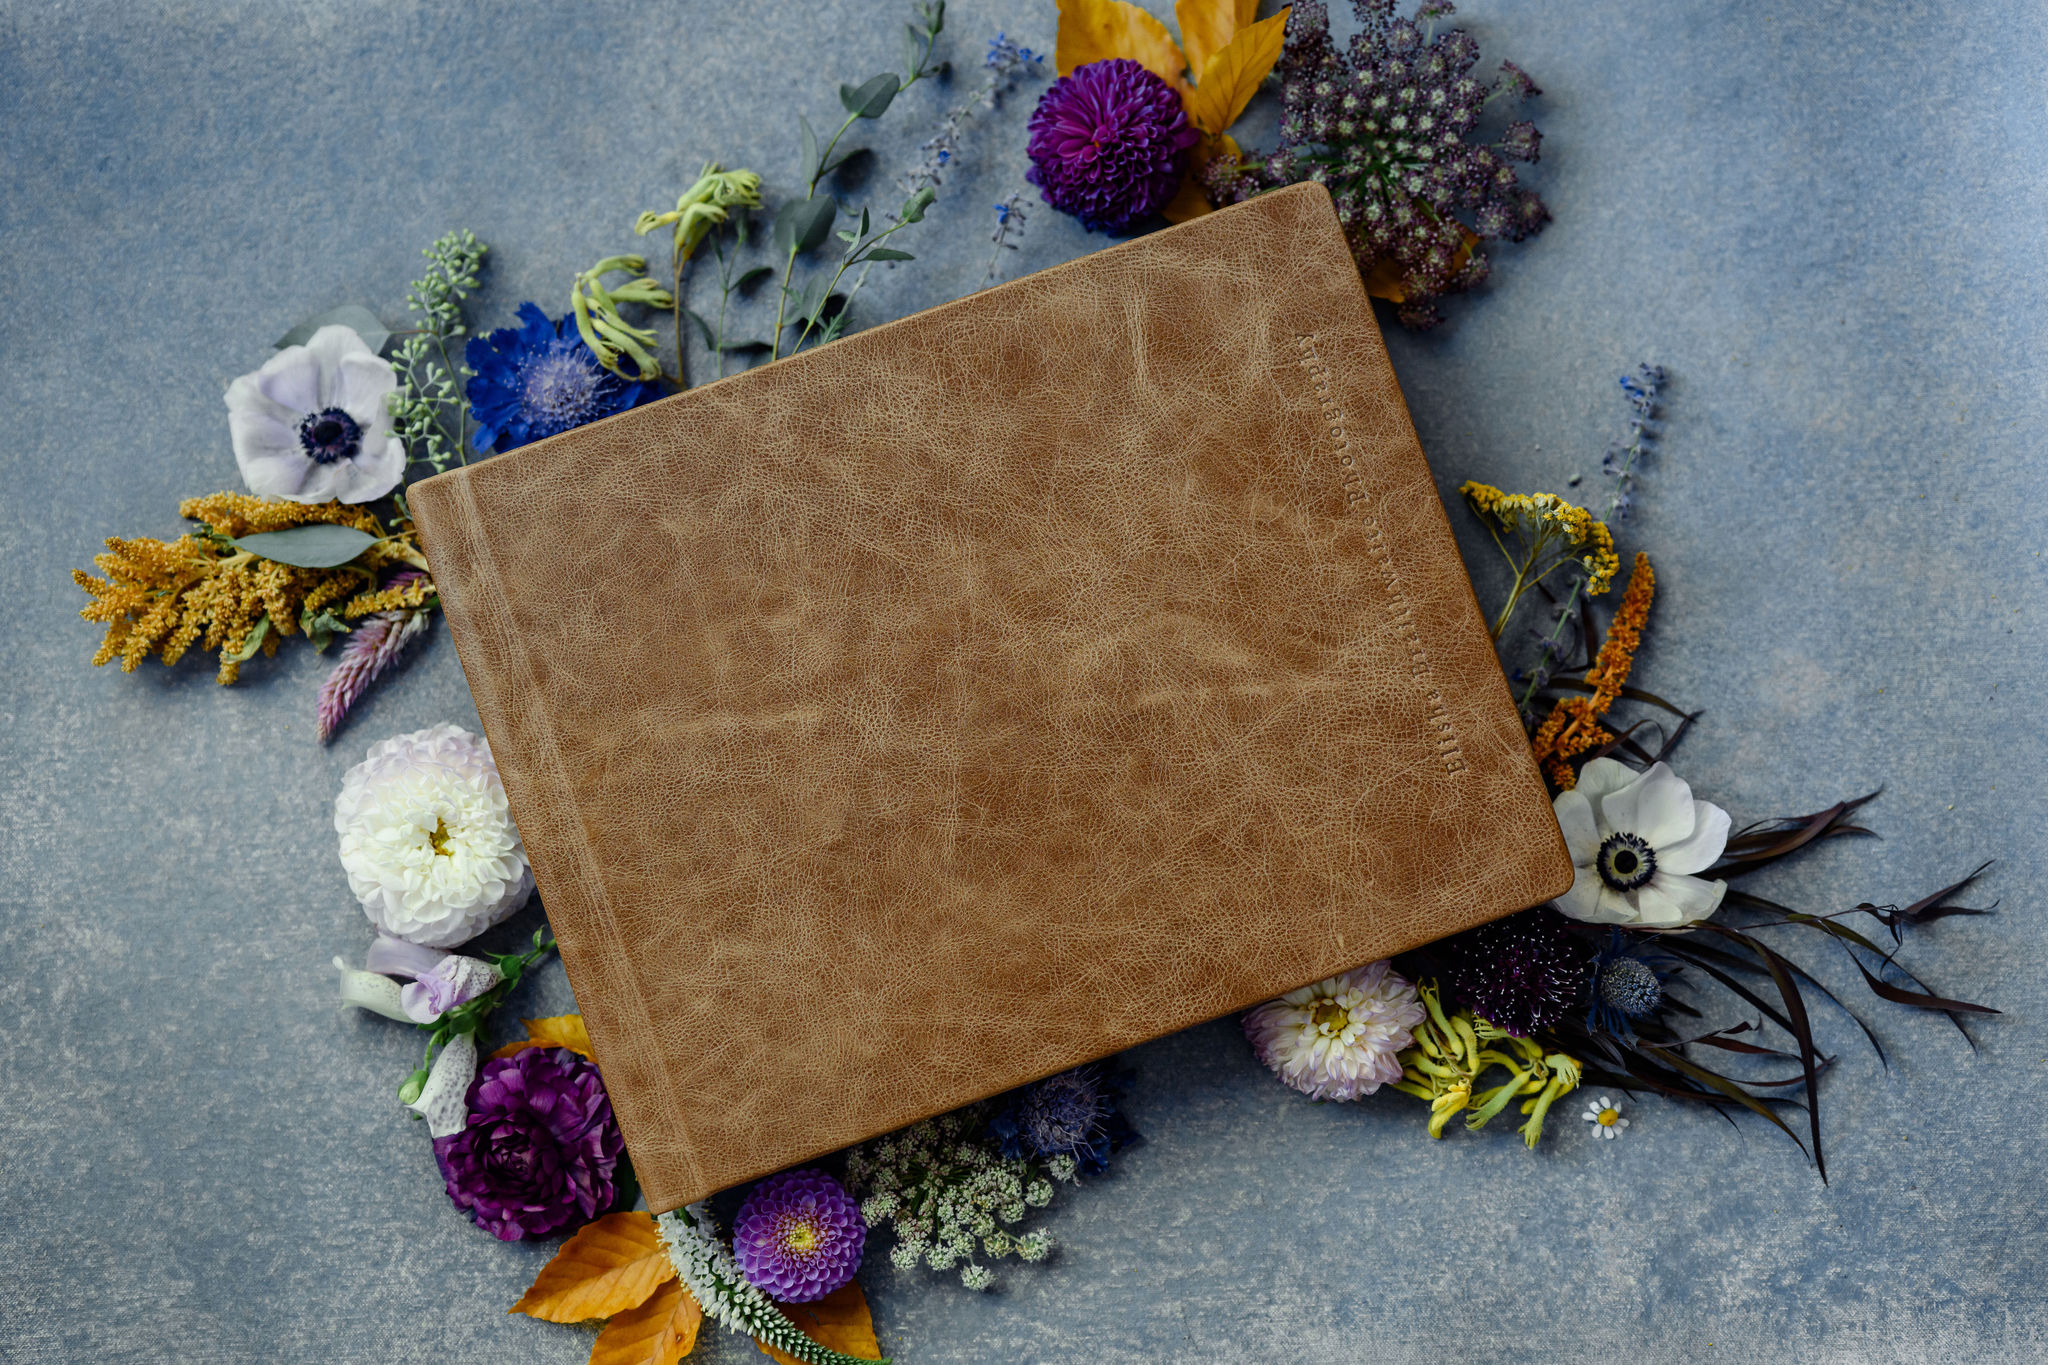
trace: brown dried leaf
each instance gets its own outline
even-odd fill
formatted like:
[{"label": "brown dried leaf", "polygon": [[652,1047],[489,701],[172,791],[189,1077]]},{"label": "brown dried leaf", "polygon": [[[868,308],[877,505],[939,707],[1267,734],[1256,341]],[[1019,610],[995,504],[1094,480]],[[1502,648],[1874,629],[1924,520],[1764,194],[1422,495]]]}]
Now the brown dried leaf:
[{"label": "brown dried leaf", "polygon": [[538,1275],[532,1286],[509,1311],[552,1322],[569,1323],[613,1316],[645,1304],[661,1285],[675,1278],[675,1270],[649,1213],[643,1211],[608,1214],[577,1231]]},{"label": "brown dried leaf", "polygon": [[693,1350],[702,1319],[702,1310],[694,1298],[677,1282],[663,1284],[643,1305],[616,1314],[598,1335],[589,1359],[591,1365],[674,1365]]},{"label": "brown dried leaf", "polygon": [[[867,1303],[858,1283],[851,1282],[822,1299],[808,1303],[778,1303],[778,1307],[800,1330],[824,1347],[862,1358],[880,1360],[882,1356]],[[794,1357],[769,1345],[756,1341],[762,1352],[785,1365],[802,1365]]]}]

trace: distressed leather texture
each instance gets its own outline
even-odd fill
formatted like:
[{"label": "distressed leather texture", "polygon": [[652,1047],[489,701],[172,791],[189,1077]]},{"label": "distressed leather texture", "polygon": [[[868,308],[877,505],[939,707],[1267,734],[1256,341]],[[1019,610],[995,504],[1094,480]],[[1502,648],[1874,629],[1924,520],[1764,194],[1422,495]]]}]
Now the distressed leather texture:
[{"label": "distressed leather texture", "polygon": [[411,496],[435,578],[640,1181],[659,1211],[1555,896],[1573,873],[1356,271],[1322,188],[1303,184],[416,485]]}]

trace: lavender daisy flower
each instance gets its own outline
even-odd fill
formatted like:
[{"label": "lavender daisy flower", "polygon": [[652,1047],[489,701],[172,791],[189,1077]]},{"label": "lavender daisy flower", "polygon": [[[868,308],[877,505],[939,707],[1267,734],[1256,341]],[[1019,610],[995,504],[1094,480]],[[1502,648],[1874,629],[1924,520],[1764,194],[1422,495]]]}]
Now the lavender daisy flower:
[{"label": "lavender daisy flower", "polygon": [[631,381],[607,370],[567,319],[551,322],[538,306],[528,301],[517,310],[522,325],[471,338],[464,354],[472,374],[465,387],[472,415],[478,426],[471,443],[477,451],[505,451],[659,399],[661,392],[657,384]]},{"label": "lavender daisy flower", "polygon": [[1116,58],[1080,66],[1048,88],[1029,121],[1028,153],[1034,164],[1026,177],[1055,209],[1074,215],[1089,229],[1123,235],[1165,208],[1177,193],[1199,134],[1187,119],[1180,95],[1165,81],[1133,60]]},{"label": "lavender daisy flower", "polygon": [[733,1226],[735,1258],[747,1281],[782,1302],[808,1302],[823,1298],[853,1279],[862,1257],[868,1228],[856,1203],[830,1175],[814,1168],[772,1175],[755,1186],[740,1209]]},{"label": "lavender daisy flower", "polygon": [[1403,1073],[1397,1054],[1413,1041],[1413,1031],[1426,1017],[1415,988],[1383,960],[1299,989],[1248,1012],[1242,1026],[1260,1060],[1273,1069],[1284,1083],[1315,1098],[1348,1101],[1374,1093],[1381,1085],[1399,1081]]}]

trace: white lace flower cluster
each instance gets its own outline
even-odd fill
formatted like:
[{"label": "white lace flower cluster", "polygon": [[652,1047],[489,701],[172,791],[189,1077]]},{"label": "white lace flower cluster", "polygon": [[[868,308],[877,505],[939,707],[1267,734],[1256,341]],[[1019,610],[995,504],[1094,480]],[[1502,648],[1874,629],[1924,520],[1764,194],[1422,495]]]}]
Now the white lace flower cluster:
[{"label": "white lace flower cluster", "polygon": [[909,1271],[921,1263],[936,1271],[959,1270],[963,1286],[981,1291],[994,1287],[994,1273],[975,1259],[979,1253],[996,1260],[1013,1255],[1029,1263],[1046,1260],[1056,1245],[1049,1230],[1009,1231],[1032,1210],[1051,1203],[1055,1181],[1077,1181],[1079,1168],[1073,1156],[1053,1156],[1042,1163],[1005,1157],[967,1138],[969,1119],[952,1112],[856,1148],[847,1156],[846,1185],[865,1197],[861,1215],[872,1228],[891,1222],[898,1239],[889,1256],[896,1268]]},{"label": "white lace flower cluster", "polygon": [[486,740],[454,725],[445,724],[383,741],[371,747],[365,761],[348,771],[334,812],[342,863],[368,918],[384,933],[426,947],[453,948],[510,916],[526,903],[534,888],[531,871]]}]

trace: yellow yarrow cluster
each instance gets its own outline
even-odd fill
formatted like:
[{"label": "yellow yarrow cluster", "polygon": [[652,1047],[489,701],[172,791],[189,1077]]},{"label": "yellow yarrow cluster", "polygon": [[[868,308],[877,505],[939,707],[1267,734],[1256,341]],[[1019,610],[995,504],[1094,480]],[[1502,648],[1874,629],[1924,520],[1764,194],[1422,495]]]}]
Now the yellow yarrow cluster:
[{"label": "yellow yarrow cluster", "polygon": [[[218,680],[223,686],[237,681],[240,664],[259,650],[274,656],[279,637],[298,633],[310,618],[341,603],[340,616],[348,618],[399,605],[420,606],[434,589],[426,578],[400,589],[377,591],[379,570],[396,562],[426,568],[408,519],[388,534],[375,515],[358,505],[270,502],[243,494],[224,492],[180,503],[180,514],[205,526],[174,540],[110,538],[94,563],[104,578],[73,570],[74,581],[92,597],[80,616],[107,625],[107,634],[91,662],[98,666],[119,658],[123,671],[132,671],[152,653],[172,666],[194,645],[219,652]],[[320,522],[351,526],[380,538],[350,564],[324,569],[301,568],[268,560],[230,543],[232,538]]]},{"label": "yellow yarrow cluster", "polygon": [[[1462,1111],[1468,1129],[1478,1131],[1518,1096],[1523,1097],[1519,1112],[1529,1117],[1519,1130],[1529,1148],[1537,1144],[1549,1107],[1580,1084],[1581,1063],[1564,1053],[1548,1053],[1532,1039],[1513,1036],[1464,1008],[1448,1013],[1443,1009],[1433,982],[1417,987],[1428,1016],[1414,1032],[1412,1045],[1398,1054],[1404,1077],[1392,1087],[1431,1103],[1430,1136],[1439,1139],[1451,1118]],[[1495,1066],[1508,1070],[1508,1080],[1484,1089],[1476,1089],[1481,1076]]]},{"label": "yellow yarrow cluster", "polygon": [[1482,483],[1468,480],[1459,490],[1475,514],[1498,535],[1526,535],[1532,543],[1528,563],[1553,543],[1580,552],[1576,557],[1588,576],[1587,591],[1595,596],[1606,591],[1620,566],[1609,528],[1585,509],[1550,493],[1512,494]]}]

